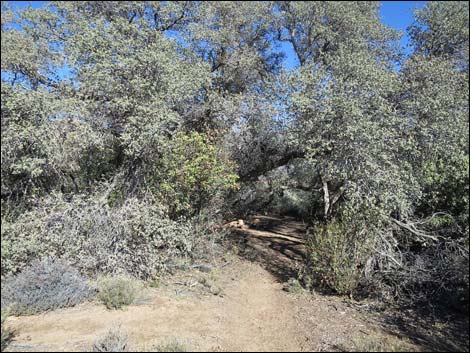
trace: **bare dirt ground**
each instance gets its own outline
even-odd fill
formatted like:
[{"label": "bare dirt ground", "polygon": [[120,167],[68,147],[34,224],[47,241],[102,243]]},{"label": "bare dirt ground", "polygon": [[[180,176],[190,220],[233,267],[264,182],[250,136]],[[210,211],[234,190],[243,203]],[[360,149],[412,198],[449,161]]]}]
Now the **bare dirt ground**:
[{"label": "bare dirt ground", "polygon": [[136,303],[123,310],[108,310],[100,303],[87,303],[74,308],[58,310],[40,315],[8,318],[7,325],[15,331],[15,336],[6,351],[79,351],[90,350],[94,340],[114,325],[118,325],[129,334],[131,350],[151,351],[158,345],[177,342],[190,351],[313,351],[352,350],[357,337],[377,336],[399,340],[409,350],[419,350],[419,346],[397,337],[397,333],[388,333],[367,317],[339,298],[314,295],[300,291],[292,293],[283,290],[287,280],[294,276],[304,250],[302,235],[306,226],[290,218],[281,219],[263,216],[258,216],[248,221],[249,226],[234,231],[230,241],[235,245],[232,251],[203,271],[195,269],[179,272],[164,280],[158,288],[146,288]]}]

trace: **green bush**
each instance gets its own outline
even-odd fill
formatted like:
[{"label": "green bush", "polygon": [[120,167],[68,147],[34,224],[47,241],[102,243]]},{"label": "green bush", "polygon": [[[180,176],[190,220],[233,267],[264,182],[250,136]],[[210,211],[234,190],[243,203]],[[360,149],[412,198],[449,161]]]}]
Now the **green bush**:
[{"label": "green bush", "polygon": [[468,246],[469,222],[469,159],[468,154],[460,153],[455,153],[448,158],[432,160],[427,161],[423,168],[422,175],[422,181],[424,193],[418,206],[418,212],[424,214],[431,214],[445,210],[451,217],[446,219],[446,222],[441,222],[433,225],[445,235],[450,235],[455,237],[456,233],[461,237],[466,237]]},{"label": "green bush", "polygon": [[152,189],[170,208],[170,214],[174,217],[185,215],[192,216],[199,213],[204,206],[216,195],[237,188],[237,181],[238,177],[235,171],[234,164],[225,156],[208,135],[195,132],[187,133],[179,132],[173,138],[168,150],[162,156],[152,174]]},{"label": "green bush", "polygon": [[124,275],[118,275],[120,276],[108,277],[102,277],[98,282],[98,291],[99,289],[98,297],[105,306],[109,309],[120,309],[133,303],[136,298],[140,286],[136,280]]},{"label": "green bush", "polygon": [[318,223],[314,226],[307,236],[307,263],[306,276],[311,276],[310,280],[315,284],[333,291],[341,295],[352,295],[358,287],[361,281],[362,273],[364,267],[370,253],[370,242],[367,238],[367,233],[366,229],[362,229],[357,225],[348,223],[344,221],[334,219],[326,223]]}]

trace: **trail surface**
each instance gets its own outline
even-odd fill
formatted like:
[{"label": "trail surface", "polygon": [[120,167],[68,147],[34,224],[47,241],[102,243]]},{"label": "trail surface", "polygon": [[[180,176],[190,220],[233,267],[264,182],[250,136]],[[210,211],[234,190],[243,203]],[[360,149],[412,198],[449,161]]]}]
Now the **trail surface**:
[{"label": "trail surface", "polygon": [[6,324],[17,332],[7,351],[78,351],[89,350],[96,339],[114,325],[120,325],[123,330],[127,331],[132,349],[152,351],[158,345],[177,342],[192,351],[294,351],[331,350],[348,344],[354,334],[368,330],[367,325],[355,311],[334,298],[289,293],[282,289],[286,280],[294,275],[296,266],[304,251],[303,239],[304,225],[291,219],[258,216],[247,221],[247,226],[234,230],[231,240],[237,249],[237,254],[227,255],[207,273],[196,270],[177,273],[158,288],[147,288],[136,303],[123,310],[108,310],[99,303],[88,303],[75,307],[27,317],[10,317]]}]

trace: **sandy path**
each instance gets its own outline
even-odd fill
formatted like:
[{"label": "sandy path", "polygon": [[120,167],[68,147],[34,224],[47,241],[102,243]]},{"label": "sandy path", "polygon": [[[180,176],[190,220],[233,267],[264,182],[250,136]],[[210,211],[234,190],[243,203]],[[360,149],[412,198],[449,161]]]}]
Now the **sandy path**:
[{"label": "sandy path", "polygon": [[89,349],[93,341],[102,333],[114,324],[119,324],[128,332],[133,348],[151,350],[152,346],[177,340],[185,345],[187,349],[201,351],[274,351],[297,351],[302,349],[303,337],[298,333],[293,299],[283,292],[281,286],[271,274],[256,264],[240,261],[220,275],[224,280],[219,283],[223,289],[223,297],[212,295],[195,296],[190,294],[178,296],[172,295],[168,289],[153,292],[151,301],[147,304],[130,306],[125,310],[110,311],[98,304],[86,304],[76,308],[65,309],[29,317],[9,317],[7,324],[18,332],[8,350],[69,351],[77,351]]},{"label": "sandy path", "polygon": [[[132,305],[124,310],[108,310],[100,303],[87,303],[80,306],[28,317],[9,317],[6,324],[17,333],[6,351],[89,351],[95,339],[115,325],[119,325],[129,334],[131,350],[152,351],[156,346],[177,341],[185,346],[188,351],[304,351],[336,349],[350,341],[350,337],[366,327],[355,311],[342,304],[338,299],[307,295],[292,295],[282,290],[286,280],[295,275],[295,270],[305,251],[303,236],[305,225],[292,219],[258,216],[247,220],[248,227],[234,230],[231,239],[239,255],[233,254],[219,263],[210,273],[203,273],[196,270],[178,273],[167,279],[165,284],[157,289],[148,288],[143,293],[138,305]],[[212,286],[221,289],[214,292]]]}]

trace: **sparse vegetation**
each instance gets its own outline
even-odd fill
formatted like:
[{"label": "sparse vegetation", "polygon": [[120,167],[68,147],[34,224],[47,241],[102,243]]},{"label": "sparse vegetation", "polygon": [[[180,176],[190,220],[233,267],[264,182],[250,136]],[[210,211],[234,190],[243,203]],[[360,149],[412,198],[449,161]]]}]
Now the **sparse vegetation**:
[{"label": "sparse vegetation", "polygon": [[396,337],[388,336],[373,333],[371,334],[363,335],[354,339],[353,342],[353,349],[349,351],[358,352],[408,352],[413,351],[412,348],[406,340],[400,339]]},{"label": "sparse vegetation", "polygon": [[95,295],[95,290],[90,286],[88,281],[79,272],[64,261],[51,258],[46,258],[34,261],[20,273],[16,275],[11,275],[2,280],[1,297],[1,304],[2,308],[7,308],[10,314],[19,315],[29,315],[43,312],[59,308],[74,306],[91,298]]},{"label": "sparse vegetation", "polygon": [[98,297],[105,306],[109,309],[121,309],[126,306],[132,304],[138,295],[140,288],[140,284],[134,279],[128,276],[122,275],[115,276],[110,276],[102,277],[98,282]]},{"label": "sparse vegetation", "polygon": [[284,284],[283,289],[286,291],[290,293],[296,294],[300,294],[304,292],[304,289],[302,285],[298,279],[294,278],[291,278]]},{"label": "sparse vegetation", "polygon": [[110,329],[102,336],[97,339],[93,344],[92,351],[95,352],[125,352],[130,351],[129,347],[128,338],[128,334],[119,326],[115,326]]},{"label": "sparse vegetation", "polygon": [[186,352],[188,351],[185,345],[182,344],[176,341],[172,341],[172,342],[155,346],[156,347],[153,347],[152,351],[157,352]]},{"label": "sparse vegetation", "polygon": [[12,334],[12,333],[6,325],[5,322],[8,316],[6,311],[2,310],[1,311],[1,349],[2,353],[3,351],[7,346],[11,338]]}]

